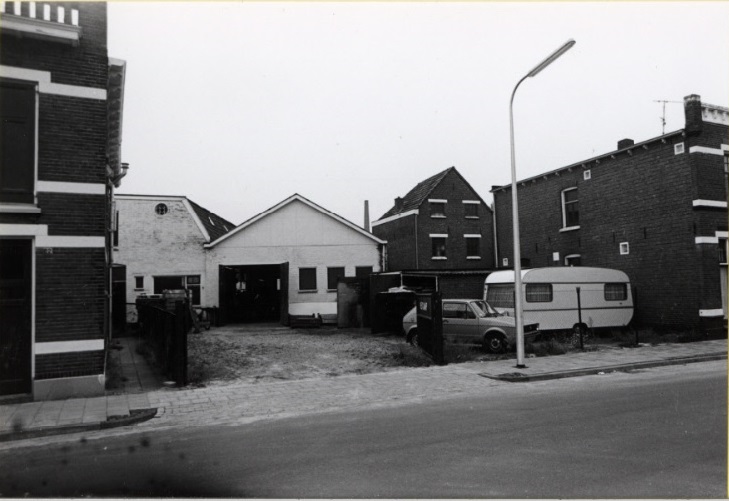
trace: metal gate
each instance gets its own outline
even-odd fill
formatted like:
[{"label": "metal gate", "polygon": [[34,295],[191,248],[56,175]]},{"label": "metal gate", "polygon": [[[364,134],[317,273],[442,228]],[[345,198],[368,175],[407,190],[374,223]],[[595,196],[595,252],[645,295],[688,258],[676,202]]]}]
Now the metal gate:
[{"label": "metal gate", "polygon": [[444,343],[442,329],[442,298],[439,292],[427,294],[417,294],[416,306],[417,310],[417,321],[418,343],[423,350],[430,355],[434,362],[439,365],[445,365],[444,349],[443,348]]}]

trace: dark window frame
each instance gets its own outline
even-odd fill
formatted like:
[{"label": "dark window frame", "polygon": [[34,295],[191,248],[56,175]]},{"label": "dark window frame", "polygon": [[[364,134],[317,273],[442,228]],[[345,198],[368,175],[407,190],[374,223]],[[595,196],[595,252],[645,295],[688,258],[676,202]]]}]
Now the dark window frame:
[{"label": "dark window frame", "polygon": [[[466,258],[472,258],[481,257],[481,237],[465,237],[466,245]],[[473,249],[470,249],[471,245],[476,245],[476,253],[472,252]]]},{"label": "dark window frame", "polygon": [[624,301],[628,299],[628,289],[626,283],[604,283],[604,299],[607,301]]},{"label": "dark window frame", "polygon": [[317,267],[299,267],[299,292],[317,292]]},{"label": "dark window frame", "polygon": [[447,237],[431,237],[431,257],[434,259],[447,259]]},{"label": "dark window frame", "polygon": [[33,83],[8,79],[0,79],[0,86],[2,90],[2,98],[0,102],[0,128],[2,132],[0,140],[0,203],[12,203],[35,204],[35,194],[37,179],[37,159],[36,150],[38,138],[36,132],[38,120],[37,84]]},{"label": "dark window frame", "polygon": [[553,302],[553,289],[552,284],[546,283],[529,283],[525,285],[525,296],[526,302],[533,303],[539,302],[544,303]]},{"label": "dark window frame", "polygon": [[337,286],[339,278],[345,277],[345,267],[327,267],[327,291],[333,291],[337,290]]},{"label": "dark window frame", "polygon": [[443,218],[447,217],[447,202],[429,202],[429,209],[431,218]]}]

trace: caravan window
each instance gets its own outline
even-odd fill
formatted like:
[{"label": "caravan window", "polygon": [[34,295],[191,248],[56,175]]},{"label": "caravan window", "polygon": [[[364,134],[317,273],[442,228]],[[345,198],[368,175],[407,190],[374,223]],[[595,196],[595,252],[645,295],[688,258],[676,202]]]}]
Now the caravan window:
[{"label": "caravan window", "polygon": [[514,284],[494,284],[496,285],[488,284],[486,301],[494,307],[501,308],[514,308]]},{"label": "caravan window", "polygon": [[620,301],[627,300],[627,284],[623,283],[606,283],[604,287],[604,296],[606,301]]},{"label": "caravan window", "polygon": [[526,302],[551,302],[553,298],[552,284],[526,284]]}]

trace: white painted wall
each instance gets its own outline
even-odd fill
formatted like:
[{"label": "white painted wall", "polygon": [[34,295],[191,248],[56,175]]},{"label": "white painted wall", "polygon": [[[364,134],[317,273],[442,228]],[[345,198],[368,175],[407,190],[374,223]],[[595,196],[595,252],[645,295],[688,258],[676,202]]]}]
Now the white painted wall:
[{"label": "white painted wall", "polygon": [[[205,240],[198,226],[181,198],[172,198],[126,199],[117,197],[115,201],[116,209],[119,213],[119,244],[114,251],[114,263],[127,265],[127,303],[134,303],[137,297],[143,293],[150,294],[154,292],[153,276],[176,275],[201,275],[201,301],[205,307],[205,291],[208,287],[205,274]],[[136,322],[136,309],[132,306],[127,306],[127,322]],[[169,210],[167,214],[160,215],[155,212],[155,208],[158,203],[165,203]],[[135,289],[135,280],[137,276],[144,276],[144,289]]]},{"label": "white painted wall", "polygon": [[[289,314],[337,314],[336,291],[327,292],[327,267],[344,267],[346,276],[354,276],[356,266],[372,266],[374,272],[380,272],[380,253],[378,243],[344,224],[298,200],[294,200],[278,210],[264,217],[208,250],[206,257],[207,287],[202,291],[205,305],[218,306],[218,265],[253,265],[289,263]],[[299,292],[299,267],[317,267],[317,292]]]}]

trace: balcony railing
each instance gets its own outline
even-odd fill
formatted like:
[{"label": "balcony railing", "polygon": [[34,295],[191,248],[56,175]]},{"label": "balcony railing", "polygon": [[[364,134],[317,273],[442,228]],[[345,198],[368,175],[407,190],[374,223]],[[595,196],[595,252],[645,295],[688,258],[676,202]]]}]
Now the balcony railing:
[{"label": "balcony railing", "polygon": [[2,22],[0,28],[3,33],[13,33],[20,36],[50,40],[78,45],[81,35],[81,28],[79,24],[79,11],[60,3],[14,2],[0,2],[0,15]]}]

